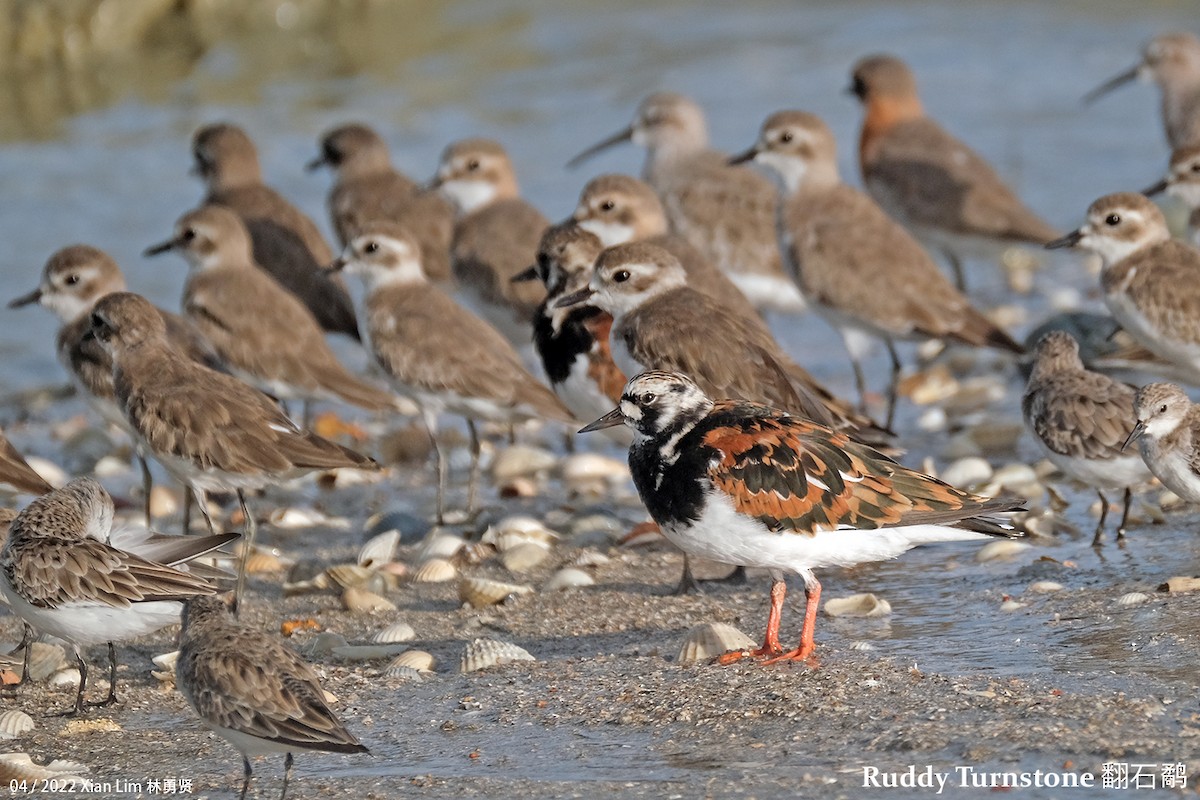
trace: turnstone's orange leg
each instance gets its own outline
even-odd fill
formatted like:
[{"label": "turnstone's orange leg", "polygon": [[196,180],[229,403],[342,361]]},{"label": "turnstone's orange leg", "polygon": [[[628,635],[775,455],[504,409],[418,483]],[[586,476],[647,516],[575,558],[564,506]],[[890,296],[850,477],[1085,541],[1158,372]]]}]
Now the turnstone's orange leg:
[{"label": "turnstone's orange leg", "polygon": [[810,582],[806,582],[806,606],[804,624],[799,646],[794,650],[780,654],[763,662],[769,664],[787,660],[796,661],[805,661],[810,659],[815,649],[814,635],[816,619],[821,591],[821,584],[813,577]]},{"label": "turnstone's orange leg", "polygon": [[770,592],[771,603],[769,610],[767,626],[763,644],[760,648],[748,651],[737,651],[726,653],[718,658],[718,663],[724,665],[732,664],[747,656],[756,658],[763,657],[776,656],[783,652],[783,648],[779,641],[778,633],[786,591],[786,582],[780,578],[773,580]]}]

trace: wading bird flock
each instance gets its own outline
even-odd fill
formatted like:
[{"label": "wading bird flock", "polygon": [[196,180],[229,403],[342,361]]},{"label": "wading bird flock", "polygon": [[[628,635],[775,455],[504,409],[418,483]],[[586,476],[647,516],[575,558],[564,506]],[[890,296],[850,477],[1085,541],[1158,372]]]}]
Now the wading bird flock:
[{"label": "wading bird flock", "polygon": [[[628,127],[580,154],[570,166],[623,141],[646,148],[643,174],[593,176],[557,225],[521,197],[515,166],[499,142],[474,137],[449,144],[426,185],[395,169],[382,136],[362,123],[326,132],[309,167],[335,173],[327,209],[342,252],[336,255],[312,221],[264,182],[254,142],[234,124],[208,124],[193,136],[194,170],[207,189],[199,207],[179,217],[169,238],[145,254],[177,253],[189,269],[178,316],[129,291],[115,261],[93,245],[70,245],[49,256],[36,288],[9,306],[40,304],[60,318],[55,353],[97,418],[129,435],[144,477],[146,531],[135,537],[113,532],[114,500],[89,476],[54,489],[1,439],[0,481],[35,498],[10,520],[0,558],[0,595],[26,624],[26,668],[34,632],[58,637],[72,648],[82,676],[70,714],[87,709],[85,646],[107,644],[111,670],[108,704],[116,701],[117,644],[183,620],[176,682],[202,722],[243,753],[245,797],[254,754],[286,753],[285,795],[295,750],[367,751],[331,710],[314,671],[286,645],[234,618],[246,597],[246,563],[257,527],[246,496],[316,470],[380,470],[373,458],[310,431],[312,403],[346,403],[379,415],[416,414],[428,430],[436,459],[436,524],[449,520],[452,458],[438,426],[446,413],[464,418],[471,439],[465,513],[477,509],[481,435],[534,420],[600,432],[627,447],[633,482],[654,525],[687,556],[768,571],[772,584],[762,647],[727,653],[718,660],[812,661],[821,569],[893,558],[918,544],[1024,536],[1012,517],[1021,499],[973,495],[905,465],[895,414],[903,368],[895,342],[917,340],[1024,355],[1026,350],[968,296],[966,263],[1016,244],[1089,250],[1102,261],[1100,290],[1114,320],[1150,354],[1200,384],[1200,50],[1192,34],[1167,34],[1148,44],[1138,65],[1089,94],[1089,102],[1139,75],[1157,81],[1172,156],[1165,178],[1142,193],[1115,193],[1092,202],[1083,225],[1063,237],[1026,206],[986,161],[924,113],[913,72],[897,57],[872,55],[852,66],[850,88],[865,110],[857,151],[865,192],[842,182],[831,129],[814,114],[791,109],[770,114],[740,156],[711,148],[702,109],[688,97],[660,91],[642,101]],[[1072,335],[1054,330],[1037,340],[1021,409],[1030,434],[1061,473],[1098,491],[1102,504],[1094,543],[1102,542],[1110,490],[1123,495],[1122,537],[1134,489],[1154,478],[1188,502],[1200,503],[1200,410],[1172,383],[1135,387],[1088,368]],[[839,398],[774,337],[764,312],[820,316],[843,337],[858,397]],[[206,535],[193,534],[186,502],[182,537],[151,533],[150,461],[185,488],[206,521]],[[789,572],[801,575],[807,600],[799,644],[788,650],[778,638]],[[887,348],[892,367],[882,408],[875,408],[863,361],[876,340]],[[1190,206],[1190,241],[1174,239],[1151,195],[1166,191]],[[358,376],[340,362],[326,334],[359,340],[378,371]],[[217,596],[231,575],[202,557],[241,538],[233,596]],[[240,531],[221,532],[208,495],[233,495],[244,522]]]}]

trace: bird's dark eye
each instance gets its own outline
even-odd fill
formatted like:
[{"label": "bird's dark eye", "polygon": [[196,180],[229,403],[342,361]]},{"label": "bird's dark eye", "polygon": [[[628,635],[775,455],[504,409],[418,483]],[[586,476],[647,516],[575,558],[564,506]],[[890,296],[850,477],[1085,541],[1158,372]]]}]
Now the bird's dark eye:
[{"label": "bird's dark eye", "polygon": [[1162,404],[1159,409],[1159,413],[1166,413],[1168,409],[1168,408],[1167,404]]},{"label": "bird's dark eye", "polygon": [[69,286],[76,285],[80,279],[78,274],[73,273],[66,276],[64,283]]},{"label": "bird's dark eye", "polygon": [[188,228],[183,231],[181,238],[184,242],[189,242],[195,239],[197,235],[195,230],[192,228]]},{"label": "bird's dark eye", "polygon": [[789,143],[793,140],[794,136],[791,131],[783,131],[780,135],[779,140],[783,143]]},{"label": "bird's dark eye", "polygon": [[600,203],[600,209],[603,211],[612,211],[615,207],[615,203],[611,200],[605,200]]},{"label": "bird's dark eye", "polygon": [[648,392],[641,395],[639,402],[642,405],[647,406],[653,403],[656,399],[656,395]]},{"label": "bird's dark eye", "polygon": [[364,248],[364,252],[370,254],[376,253],[380,249],[379,244],[375,241],[370,241],[365,244]]},{"label": "bird's dark eye", "polygon": [[630,278],[630,271],[622,269],[615,272],[612,277],[613,281],[617,283],[622,283],[626,281]]},{"label": "bird's dark eye", "polygon": [[1109,215],[1105,219],[1105,223],[1110,226],[1114,226],[1118,225],[1121,221],[1121,215],[1114,213]]},{"label": "bird's dark eye", "polygon": [[473,159],[467,160],[466,167],[468,171],[475,171],[479,169],[480,163],[478,159]]},{"label": "bird's dark eye", "polygon": [[1200,173],[1200,162],[1197,162],[1191,165],[1191,170],[1194,173]]}]

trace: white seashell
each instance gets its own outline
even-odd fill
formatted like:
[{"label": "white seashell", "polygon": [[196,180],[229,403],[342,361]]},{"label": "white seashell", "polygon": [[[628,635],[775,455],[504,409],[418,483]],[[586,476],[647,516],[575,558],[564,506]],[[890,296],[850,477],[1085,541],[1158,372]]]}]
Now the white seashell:
[{"label": "white seashell", "polygon": [[324,573],[330,580],[332,586],[339,587],[343,589],[353,587],[362,588],[381,589],[381,586],[373,585],[372,581],[376,576],[376,571],[356,564],[339,564],[329,567]]},{"label": "white seashell", "polygon": [[546,527],[537,519],[525,516],[513,516],[501,520],[487,531],[481,538],[482,542],[494,545],[502,553],[523,544],[532,543],[548,548],[554,545],[561,538],[558,534]]},{"label": "white seashell", "polygon": [[374,613],[390,611],[397,611],[395,604],[383,597],[367,590],[355,587],[349,587],[344,589],[341,597],[343,605],[348,611],[356,613]]},{"label": "white seashell", "polygon": [[81,680],[78,668],[67,668],[54,673],[49,679],[49,685],[54,686],[78,686]]},{"label": "white seashell", "polygon": [[852,642],[849,646],[851,650],[864,651],[872,651],[877,648],[871,642],[860,640]]},{"label": "white seashell", "polygon": [[499,484],[496,491],[500,497],[505,499],[522,498],[529,498],[537,496],[539,491],[539,484],[531,478],[525,477],[517,477]]},{"label": "white seashell", "polygon": [[332,653],[335,648],[347,646],[347,640],[341,635],[334,632],[326,631],[317,634],[308,646],[307,650],[310,655],[317,658],[325,657]]},{"label": "white seashell", "polygon": [[362,567],[378,567],[383,564],[394,561],[395,552],[400,539],[400,532],[396,530],[390,530],[372,537],[359,551],[357,562]]},{"label": "white seashell", "polygon": [[983,484],[993,477],[993,471],[991,466],[983,457],[971,456],[959,459],[948,466],[941,475],[941,479],[953,486],[964,489],[970,487]]},{"label": "white seashell", "polygon": [[98,478],[111,478],[125,474],[130,471],[130,465],[124,460],[112,455],[108,455],[101,458],[94,466],[92,472]]},{"label": "white seashell", "polygon": [[414,629],[406,623],[401,622],[397,622],[375,633],[371,638],[371,642],[389,644],[409,641],[415,638],[416,634]]},{"label": "white seashell", "polygon": [[578,494],[592,494],[599,495],[607,493],[612,485],[630,479],[629,467],[624,461],[593,453],[580,453],[565,458],[560,465],[560,474],[563,481],[571,492]]},{"label": "white seashell", "polygon": [[556,466],[558,459],[554,453],[543,449],[519,445],[513,445],[498,452],[492,462],[491,471],[493,481],[497,484],[507,483],[517,478],[533,477],[548,473]]},{"label": "white seashell", "polygon": [[1117,605],[1125,607],[1130,607],[1143,604],[1151,599],[1149,595],[1141,592],[1132,592],[1120,596],[1116,601]]},{"label": "white seashell", "polygon": [[931,433],[944,431],[948,424],[948,417],[944,410],[939,406],[932,406],[919,416],[916,424],[920,430]]},{"label": "white seashell", "polygon": [[1029,585],[1028,590],[1033,593],[1051,593],[1060,591],[1064,589],[1063,585],[1059,583],[1051,581],[1038,581]]},{"label": "white seashell", "polygon": [[550,592],[595,585],[595,580],[590,573],[576,567],[566,567],[555,573],[542,587],[542,592]]},{"label": "white seashell", "polygon": [[[44,681],[66,665],[65,651],[61,646],[42,642],[33,642],[31,651],[29,669],[29,679],[36,682]],[[19,651],[21,658],[24,654]]]},{"label": "white seashell", "polygon": [[688,664],[716,658],[727,652],[753,649],[757,645],[751,638],[732,626],[722,623],[706,623],[694,627],[688,631],[680,645],[676,659],[678,664]]},{"label": "white seashell", "polygon": [[453,564],[444,558],[432,558],[420,564],[412,574],[411,580],[416,583],[439,583],[453,580],[458,574],[457,570]]},{"label": "white seashell", "polygon": [[1033,467],[1022,463],[1011,463],[996,470],[992,477],[992,481],[1002,487],[1006,488],[1021,487],[1033,483],[1038,483],[1038,477]]},{"label": "white seashell", "polygon": [[449,559],[455,556],[465,545],[465,540],[459,536],[447,533],[438,533],[426,539],[418,550],[417,561],[428,561],[432,559]]},{"label": "white seashell", "polygon": [[178,512],[181,498],[176,494],[174,490],[165,486],[159,485],[152,487],[150,494],[150,507],[152,518],[157,518],[169,516]]},{"label": "white seashell", "polygon": [[521,573],[531,570],[547,560],[549,553],[548,547],[536,542],[529,541],[520,543],[516,546],[504,551],[500,559],[505,568],[514,573]]},{"label": "white seashell", "polygon": [[393,663],[384,668],[383,674],[389,678],[402,680],[407,682],[418,681],[422,681],[426,674],[411,667],[401,665],[398,666]]},{"label": "white seashell", "polygon": [[12,782],[31,784],[35,782],[51,780],[80,783],[79,775],[85,774],[88,770],[84,765],[66,760],[55,760],[44,766],[34,763],[27,753],[0,753],[0,784],[7,786]]},{"label": "white seashell", "polygon": [[433,655],[423,650],[410,649],[403,652],[397,656],[389,663],[388,667],[404,667],[413,669],[423,673],[429,673],[434,671],[437,662]]},{"label": "white seashell", "polygon": [[33,729],[35,725],[33,718],[21,710],[10,710],[0,714],[0,739],[14,739]]},{"label": "white seashell", "polygon": [[178,650],[159,655],[152,658],[152,662],[161,670],[166,671],[173,671],[177,662],[179,654]]},{"label": "white seashell", "polygon": [[1020,609],[1026,607],[1026,604],[1010,599],[1009,599],[1002,602],[1000,608],[1001,612],[1012,612]]},{"label": "white seashell", "polygon": [[596,567],[608,565],[611,561],[610,556],[593,549],[584,549],[572,560],[572,564],[579,567]]},{"label": "white seashell", "polygon": [[463,579],[459,582],[458,592],[460,600],[476,608],[481,608],[502,603],[511,596],[532,593],[532,587],[506,583],[483,578],[468,577]]},{"label": "white seashell", "polygon": [[274,510],[268,517],[272,525],[281,529],[296,529],[307,528],[327,524],[330,518],[321,512],[311,508],[299,508],[289,507]]},{"label": "white seashell", "polygon": [[1011,558],[1029,549],[1030,545],[1020,541],[1008,539],[1001,539],[989,543],[980,548],[975,555],[976,561],[981,562]]},{"label": "white seashell", "polygon": [[889,615],[892,609],[889,602],[871,593],[864,593],[842,598],[832,598],[824,603],[824,611],[828,616],[867,617],[877,617]]},{"label": "white seashell", "polygon": [[47,459],[36,456],[27,456],[26,461],[29,466],[50,485],[56,488],[62,487],[71,479],[65,470]]},{"label": "white seashell", "polygon": [[514,644],[490,638],[477,638],[468,644],[463,653],[460,662],[460,672],[465,673],[486,669],[494,666],[507,664],[519,661],[536,661],[534,657],[525,650]]},{"label": "white seashell", "polygon": [[404,644],[373,644],[369,645],[346,645],[333,648],[331,655],[345,660],[362,661],[383,658],[390,658],[402,653],[405,649]]}]

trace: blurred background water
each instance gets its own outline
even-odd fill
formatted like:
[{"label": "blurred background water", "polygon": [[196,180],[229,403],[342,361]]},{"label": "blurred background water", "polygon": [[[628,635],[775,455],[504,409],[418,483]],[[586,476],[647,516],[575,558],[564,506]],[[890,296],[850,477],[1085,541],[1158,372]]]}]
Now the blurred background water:
[{"label": "blurred background water", "polygon": [[[392,145],[395,164],[418,178],[430,177],[442,145],[470,134],[496,137],[510,149],[526,195],[554,220],[567,215],[584,180],[600,171],[639,171],[642,155],[631,147],[616,150],[572,173],[562,164],[584,146],[627,123],[638,100],[652,89],[671,89],[691,94],[707,108],[716,147],[745,148],[768,112],[790,106],[823,114],[839,137],[844,175],[858,182],[854,153],[860,110],[845,92],[850,64],[869,51],[892,51],[912,63],[930,113],[990,158],[1032,206],[1064,230],[1078,223],[1088,202],[1108,191],[1140,188],[1161,176],[1168,155],[1157,116],[1157,91],[1147,86],[1128,88],[1086,109],[1079,97],[1101,80],[1133,63],[1144,40],[1163,30],[1196,25],[1194,2],[942,2],[749,0],[735,4],[703,4],[669,0],[594,2],[363,0],[9,0],[0,3],[0,142],[0,283],[9,298],[32,288],[48,254],[71,242],[88,242],[109,251],[125,269],[131,288],[175,309],[185,270],[180,258],[143,259],[140,250],[167,235],[176,216],[199,201],[202,187],[188,175],[190,134],[201,124],[224,118],[244,126],[259,144],[267,179],[327,227],[323,204],[329,176],[303,172],[321,131],[346,120],[363,120],[378,127]],[[0,387],[7,392],[60,380],[51,345],[56,323],[44,310],[0,310]],[[1052,279],[1094,285],[1094,278],[1068,271]]]}]

